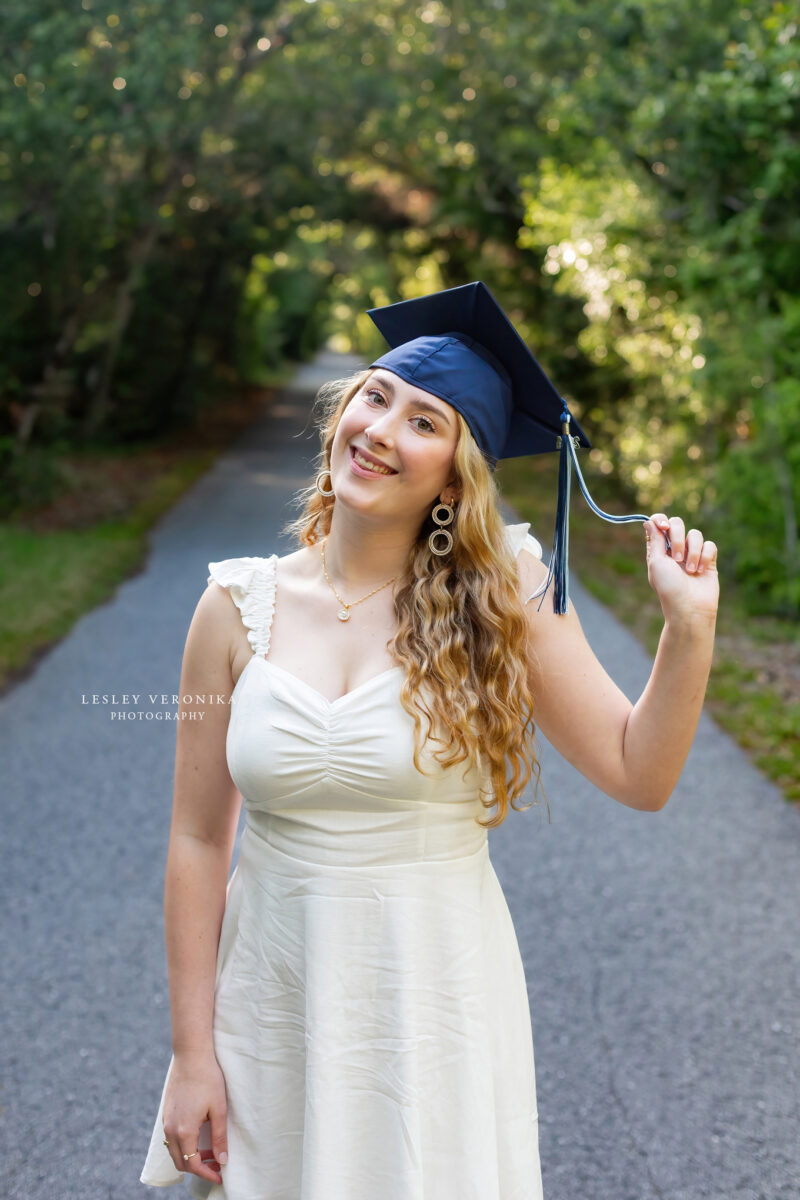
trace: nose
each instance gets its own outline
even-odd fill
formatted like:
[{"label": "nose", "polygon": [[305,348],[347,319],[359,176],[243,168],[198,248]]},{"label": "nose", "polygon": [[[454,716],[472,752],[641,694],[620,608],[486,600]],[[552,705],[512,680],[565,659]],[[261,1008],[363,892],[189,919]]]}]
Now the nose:
[{"label": "nose", "polygon": [[391,419],[392,414],[389,412],[384,412],[367,426],[365,428],[365,433],[369,441],[378,444],[388,447],[392,447],[394,443],[394,437]]}]

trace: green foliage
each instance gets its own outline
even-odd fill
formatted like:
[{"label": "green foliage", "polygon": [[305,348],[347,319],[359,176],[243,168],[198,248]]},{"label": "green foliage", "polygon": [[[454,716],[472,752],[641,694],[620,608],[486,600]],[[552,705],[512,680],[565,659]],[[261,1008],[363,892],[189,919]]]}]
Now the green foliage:
[{"label": "green foliage", "polygon": [[720,542],[723,568],[737,578],[755,611],[800,613],[798,530],[798,369],[800,78],[794,8],[773,0],[740,6],[682,0],[561,0],[544,8],[522,0],[416,0],[255,0],[247,6],[222,0],[205,9],[188,0],[147,0],[119,10],[110,0],[87,0],[68,10],[43,0],[32,11],[18,1],[5,7],[6,70],[0,80],[0,257],[5,292],[0,321],[0,437],[5,437],[6,497],[28,502],[48,490],[47,449],[62,440],[140,439],[180,425],[235,373],[256,380],[270,376],[283,359],[305,357],[324,338],[367,354],[381,346],[364,308],[481,277],[490,285],[570,402],[594,442],[586,474],[615,479],[625,500],[640,509],[679,512]]},{"label": "green foliage", "polygon": [[60,445],[39,445],[23,450],[12,437],[0,437],[0,516],[7,516],[18,507],[33,506],[51,501],[56,497],[62,479],[59,463]]}]

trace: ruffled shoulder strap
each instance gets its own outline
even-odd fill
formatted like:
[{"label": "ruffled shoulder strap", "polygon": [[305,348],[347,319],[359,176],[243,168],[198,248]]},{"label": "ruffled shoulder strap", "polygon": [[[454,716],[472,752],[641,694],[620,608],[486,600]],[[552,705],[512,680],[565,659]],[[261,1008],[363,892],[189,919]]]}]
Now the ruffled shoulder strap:
[{"label": "ruffled shoulder strap", "polygon": [[538,540],[529,532],[530,528],[529,521],[517,524],[505,524],[505,532],[507,543],[514,557],[518,555],[521,549],[525,549],[541,560],[542,556],[542,547]]},{"label": "ruffled shoulder strap", "polygon": [[207,582],[215,581],[229,590],[231,596],[240,612],[253,652],[262,655],[267,654],[275,603],[277,554],[267,557],[239,557],[208,563],[209,574]]}]

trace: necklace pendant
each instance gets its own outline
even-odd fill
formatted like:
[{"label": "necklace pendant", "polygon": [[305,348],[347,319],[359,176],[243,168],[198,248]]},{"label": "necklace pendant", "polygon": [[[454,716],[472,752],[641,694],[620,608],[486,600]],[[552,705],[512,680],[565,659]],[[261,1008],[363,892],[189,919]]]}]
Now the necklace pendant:
[{"label": "necklace pendant", "polygon": [[350,620],[350,612],[346,609],[341,609],[337,614],[339,620],[343,622]]}]

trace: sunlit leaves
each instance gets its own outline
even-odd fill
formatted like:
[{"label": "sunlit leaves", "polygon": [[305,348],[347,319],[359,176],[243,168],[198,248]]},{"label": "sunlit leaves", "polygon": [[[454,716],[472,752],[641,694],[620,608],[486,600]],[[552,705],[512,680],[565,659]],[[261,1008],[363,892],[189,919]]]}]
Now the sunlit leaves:
[{"label": "sunlit leaves", "polygon": [[[0,79],[0,216],[13,234],[2,247],[7,309],[0,357],[7,393],[32,397],[52,356],[62,356],[74,380],[73,413],[81,414],[105,368],[125,403],[110,389],[107,414],[131,413],[142,430],[171,410],[172,361],[231,352],[245,372],[306,348],[325,331],[343,348],[380,348],[363,308],[479,277],[492,287],[591,433],[591,470],[616,473],[643,503],[683,504],[689,517],[705,503],[715,520],[739,507],[740,481],[772,459],[776,479],[795,471],[798,364],[788,354],[800,271],[798,43],[794,8],[764,0],[746,9],[664,0],[561,0],[545,7],[526,0],[256,0],[236,2],[82,0],[81,6],[11,6],[7,23],[7,71]],[[794,571],[791,485],[770,488],[751,480],[760,508],[752,536],[743,510],[737,566],[761,581]]]}]

